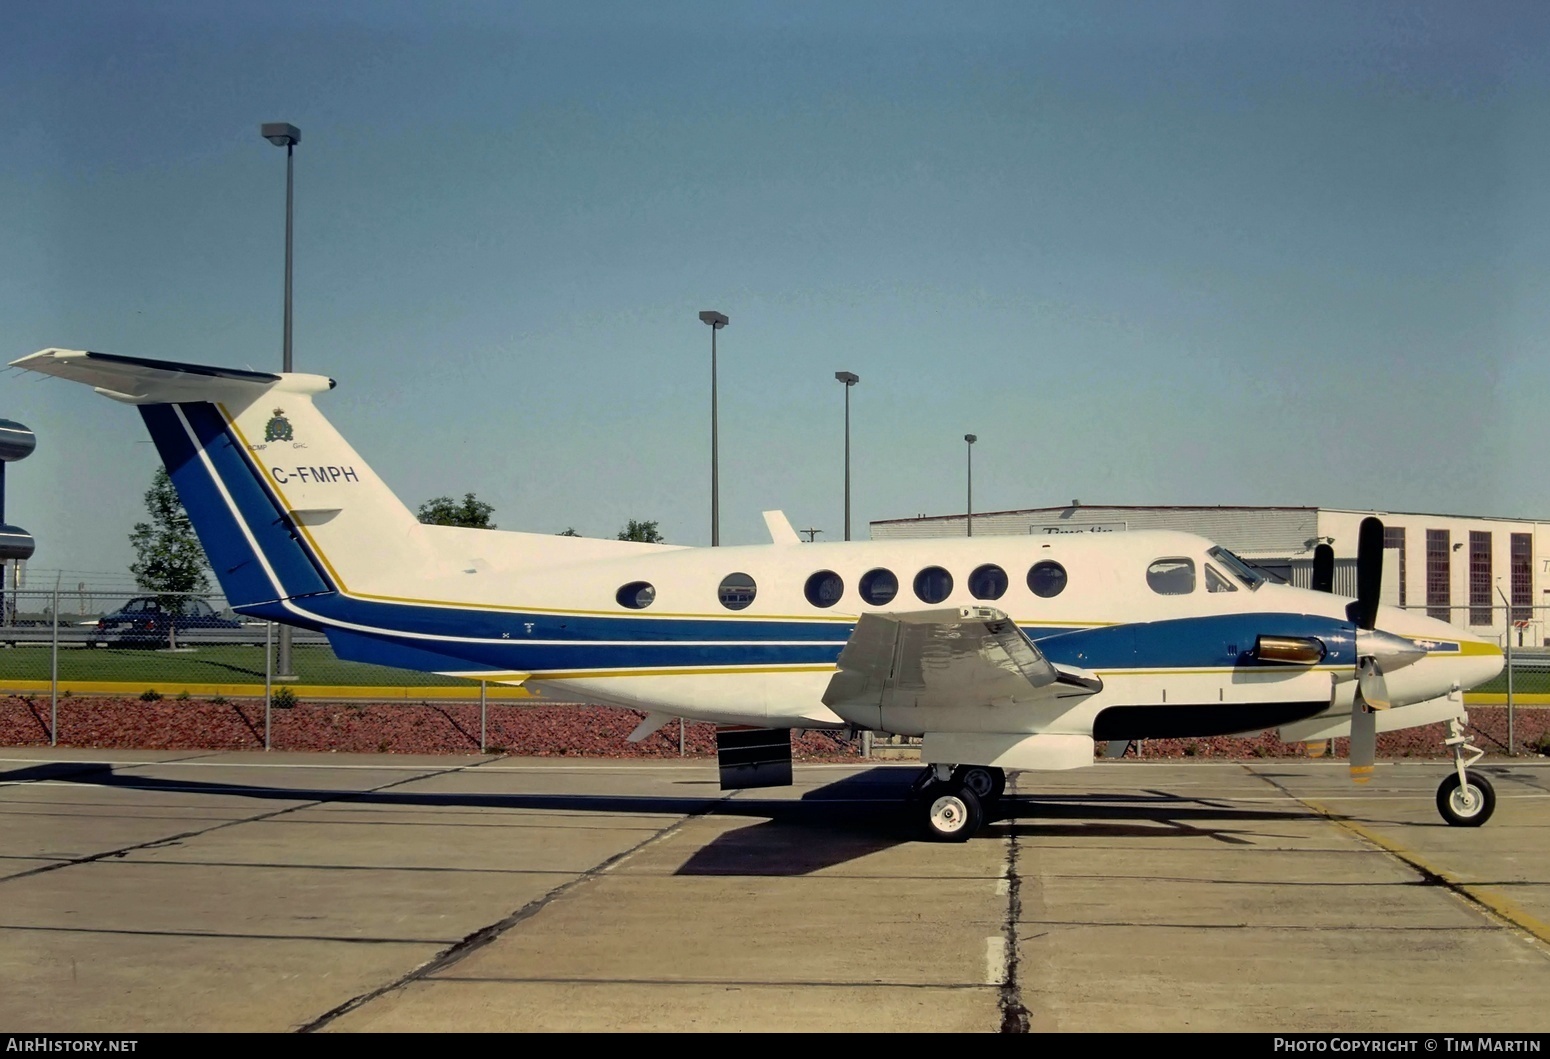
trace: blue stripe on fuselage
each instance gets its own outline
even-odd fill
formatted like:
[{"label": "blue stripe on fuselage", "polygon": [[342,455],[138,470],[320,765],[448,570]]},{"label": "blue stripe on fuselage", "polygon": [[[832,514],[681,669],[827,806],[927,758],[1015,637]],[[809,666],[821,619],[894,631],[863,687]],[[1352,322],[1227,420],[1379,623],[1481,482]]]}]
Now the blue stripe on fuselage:
[{"label": "blue stripe on fuselage", "polygon": [[[536,671],[615,668],[786,665],[833,665],[852,631],[850,623],[621,617],[501,611],[363,600],[335,594],[304,601],[307,608],[322,617],[368,629],[370,661],[426,669],[425,653],[463,661],[469,669]],[[1327,645],[1327,665],[1355,665],[1352,626],[1334,618],[1286,613],[1207,616],[1075,630],[1032,626],[1024,629],[1051,661],[1095,670],[1134,669],[1268,668],[1251,654],[1258,635],[1317,637]],[[341,639],[335,646],[343,658],[366,646]],[[404,654],[399,662],[389,660],[396,645]],[[455,668],[441,661],[434,668]]]}]

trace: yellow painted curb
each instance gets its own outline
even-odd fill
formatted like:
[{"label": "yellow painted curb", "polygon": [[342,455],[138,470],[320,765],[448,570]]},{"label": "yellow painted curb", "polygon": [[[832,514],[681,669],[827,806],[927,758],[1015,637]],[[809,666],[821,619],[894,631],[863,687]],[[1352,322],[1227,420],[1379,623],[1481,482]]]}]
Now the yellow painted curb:
[{"label": "yellow painted curb", "polygon": [[[1507,705],[1507,697],[1505,693],[1465,693],[1464,697],[1465,705],[1502,706]],[[1514,692],[1513,701],[1516,706],[1550,706],[1550,694],[1540,693],[1526,693]]]},{"label": "yellow painted curb", "polygon": [[[347,699],[379,701],[479,701],[479,686],[389,686],[315,685],[274,682],[273,690],[287,689],[299,699]],[[264,698],[264,685],[148,682],[61,682],[59,686],[61,694],[136,696],[153,688],[166,698],[185,693],[193,697]],[[486,691],[489,700],[536,699],[538,695],[526,688],[491,684]],[[51,686],[48,681],[4,681],[0,691],[13,693],[48,694]]]}]

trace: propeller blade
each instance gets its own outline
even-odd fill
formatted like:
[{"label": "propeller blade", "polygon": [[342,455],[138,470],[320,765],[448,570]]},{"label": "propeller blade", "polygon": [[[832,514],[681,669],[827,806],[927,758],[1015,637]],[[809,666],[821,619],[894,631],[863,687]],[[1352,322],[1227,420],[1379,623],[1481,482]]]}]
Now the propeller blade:
[{"label": "propeller blade", "polygon": [[1361,523],[1359,532],[1357,581],[1358,589],[1355,622],[1359,628],[1370,630],[1375,627],[1381,592],[1384,539],[1384,528],[1382,522],[1374,517],[1366,517]]},{"label": "propeller blade", "polygon": [[1376,715],[1359,696],[1353,704],[1349,745],[1349,768],[1352,782],[1365,785],[1370,779],[1374,769],[1376,736]]},{"label": "propeller blade", "polygon": [[1358,663],[1358,683],[1360,700],[1371,710],[1388,709],[1393,705],[1386,686],[1386,681],[1383,669],[1378,659],[1371,657],[1362,657]]},{"label": "propeller blade", "polygon": [[1320,543],[1315,549],[1313,563],[1312,579],[1311,586],[1313,590],[1329,593],[1333,593],[1334,565],[1334,550],[1328,543]]}]

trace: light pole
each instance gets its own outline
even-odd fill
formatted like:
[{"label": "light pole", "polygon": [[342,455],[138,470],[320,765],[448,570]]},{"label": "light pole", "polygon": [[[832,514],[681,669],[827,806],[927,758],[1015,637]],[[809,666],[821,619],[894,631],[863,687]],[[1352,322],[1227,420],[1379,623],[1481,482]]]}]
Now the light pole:
[{"label": "light pole", "polygon": [[712,429],[711,462],[712,479],[711,488],[711,546],[719,546],[719,484],[718,451],[716,332],[729,323],[729,317],[717,311],[707,310],[699,312],[699,319],[712,328],[711,359],[711,425]]},{"label": "light pole", "polygon": [[859,375],[846,371],[835,372],[835,379],[844,384],[845,401],[844,472],[844,540],[851,541],[851,492],[849,391],[859,380]]},{"label": "light pole", "polygon": [[972,537],[972,446],[977,440],[977,436],[973,434],[967,434],[963,436],[968,446],[967,451],[968,455],[967,472],[967,503],[966,507],[967,521],[967,536]]},{"label": "light pole", "polygon": [[[283,336],[282,370],[288,374],[293,370],[292,339],[293,168],[293,151],[300,138],[300,129],[290,124],[281,122],[261,124],[261,135],[272,144],[285,147],[287,154]],[[294,679],[291,656],[292,640],[292,626],[282,624],[280,628],[276,678],[284,680]]]}]

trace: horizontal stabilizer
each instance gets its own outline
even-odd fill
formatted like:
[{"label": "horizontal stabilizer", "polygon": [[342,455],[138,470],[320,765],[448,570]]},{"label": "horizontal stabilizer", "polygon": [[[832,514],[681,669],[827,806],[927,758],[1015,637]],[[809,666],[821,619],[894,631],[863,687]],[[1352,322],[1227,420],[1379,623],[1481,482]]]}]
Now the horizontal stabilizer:
[{"label": "horizontal stabilizer", "polygon": [[11,366],[82,383],[113,399],[134,404],[175,403],[229,399],[244,395],[253,396],[271,389],[301,393],[316,393],[332,389],[335,381],[323,376],[303,374],[281,374],[148,359],[87,351],[50,348],[11,362]]}]

